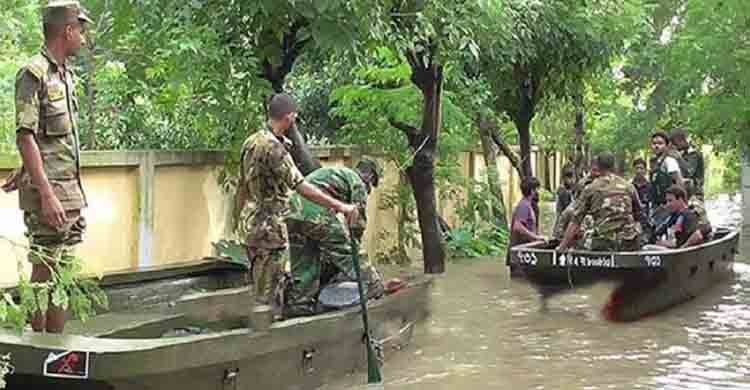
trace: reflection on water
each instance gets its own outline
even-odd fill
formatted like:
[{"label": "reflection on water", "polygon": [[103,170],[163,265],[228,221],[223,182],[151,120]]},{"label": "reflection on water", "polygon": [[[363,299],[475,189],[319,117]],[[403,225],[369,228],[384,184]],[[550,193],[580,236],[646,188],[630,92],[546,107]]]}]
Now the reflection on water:
[{"label": "reflection on water", "polygon": [[[387,389],[587,389],[750,389],[750,265],[736,264],[736,277],[712,289],[698,298],[661,314],[635,323],[613,324],[602,319],[599,312],[612,286],[598,285],[554,298],[549,303],[549,310],[541,314],[536,293],[522,282],[510,281],[501,259],[451,264],[446,275],[439,278],[433,291],[433,315],[416,330],[414,344],[390,357],[384,368]],[[706,204],[713,224],[739,226],[739,207],[728,197]],[[332,390],[359,388],[366,379],[365,373],[360,373],[324,388]]]},{"label": "reflection on water", "polygon": [[742,212],[741,207],[742,203],[741,194],[722,194],[717,197],[706,201],[706,208],[709,219],[714,226],[720,227],[739,228],[742,223]]}]

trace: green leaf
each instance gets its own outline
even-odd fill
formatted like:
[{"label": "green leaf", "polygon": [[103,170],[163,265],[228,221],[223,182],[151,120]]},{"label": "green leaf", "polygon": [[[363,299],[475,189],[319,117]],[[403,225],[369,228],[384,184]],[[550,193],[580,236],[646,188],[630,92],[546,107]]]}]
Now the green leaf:
[{"label": "green leaf", "polygon": [[36,299],[40,312],[44,313],[48,310],[49,304],[49,288],[46,286],[42,286],[44,287],[39,288],[36,295]]},{"label": "green leaf", "polygon": [[56,286],[52,293],[52,303],[53,305],[62,309],[67,310],[69,306],[69,297],[65,290],[65,288],[61,286]]},{"label": "green leaf", "polygon": [[4,300],[0,300],[0,323],[4,323],[7,319],[8,315],[8,305],[6,301]]}]

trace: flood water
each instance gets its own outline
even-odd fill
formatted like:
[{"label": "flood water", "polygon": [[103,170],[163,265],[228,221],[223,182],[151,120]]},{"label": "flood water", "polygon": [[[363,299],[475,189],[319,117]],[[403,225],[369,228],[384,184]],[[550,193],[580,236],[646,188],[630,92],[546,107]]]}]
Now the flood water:
[{"label": "flood water", "polygon": [[[437,279],[432,294],[432,316],[417,328],[414,343],[400,352],[391,352],[384,369],[385,389],[429,389],[433,390],[482,389],[750,389],[750,265],[736,263],[736,276],[695,299],[656,316],[634,323],[618,324],[604,321],[599,312],[612,287],[601,284],[550,299],[547,312],[540,312],[537,293],[521,282],[511,281],[501,259],[451,263],[446,274]],[[708,203],[709,216],[715,225],[739,225],[739,198],[721,197]],[[323,389],[337,390],[360,388],[367,374],[358,373]]]}]

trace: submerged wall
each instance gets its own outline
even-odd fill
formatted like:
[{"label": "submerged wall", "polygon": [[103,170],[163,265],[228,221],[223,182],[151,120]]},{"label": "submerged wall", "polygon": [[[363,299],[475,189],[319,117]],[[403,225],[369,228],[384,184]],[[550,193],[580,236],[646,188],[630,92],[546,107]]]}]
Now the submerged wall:
[{"label": "submerged wall", "polygon": [[[153,151],[136,151],[84,152],[82,156],[82,178],[89,204],[84,213],[88,223],[87,235],[78,252],[92,273],[104,273],[139,266],[153,266],[192,260],[213,255],[211,243],[232,234],[231,221],[233,190],[228,192],[220,179],[225,161],[225,153],[215,151],[187,152]],[[18,208],[17,193],[0,193],[0,285],[17,281],[19,264],[28,276],[29,267],[25,260],[27,240],[24,235],[23,214]],[[399,184],[398,166],[384,163],[385,175],[381,185],[371,194],[368,206],[368,226],[363,246],[371,257],[378,250],[394,245],[397,222],[397,210],[383,206],[385,194]],[[508,211],[520,198],[518,176],[505,158],[498,158],[498,168]],[[324,166],[353,166],[358,159],[354,149],[347,147],[313,148]],[[485,163],[481,153],[470,151],[461,155],[459,171],[467,177],[484,180]],[[543,159],[534,157],[536,172],[549,172],[550,189],[558,185],[562,158],[558,155]],[[455,206],[466,194],[460,194],[458,200],[438,202],[439,210],[450,224],[456,224]],[[0,178],[4,178],[20,163],[17,156],[0,156]]]}]

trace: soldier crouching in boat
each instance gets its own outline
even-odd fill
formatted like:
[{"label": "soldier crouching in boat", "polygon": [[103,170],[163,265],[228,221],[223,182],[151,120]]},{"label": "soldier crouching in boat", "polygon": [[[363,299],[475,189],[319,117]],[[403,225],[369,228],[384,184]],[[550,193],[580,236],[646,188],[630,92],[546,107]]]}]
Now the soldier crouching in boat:
[{"label": "soldier crouching in boat", "polygon": [[[341,218],[331,211],[323,208],[295,194],[291,200],[292,211],[286,221],[288,227],[291,250],[291,270],[293,282],[289,293],[285,317],[292,317],[315,314],[326,310],[325,302],[319,302],[319,296],[325,287],[343,282],[356,282],[356,276],[353,266],[353,239],[360,243],[366,226],[366,213],[367,199],[372,187],[376,187],[382,175],[382,169],[376,160],[365,157],[358,163],[356,171],[348,168],[340,167],[326,167],[318,169],[306,176],[306,180],[339,201],[356,205],[360,215],[358,222],[349,229]],[[384,291],[382,279],[377,271],[371,264],[363,263],[361,272],[366,288],[368,299],[380,296]]]},{"label": "soldier crouching in boat", "polygon": [[[595,251],[638,251],[641,229],[638,221],[640,213],[640,201],[637,193],[631,183],[613,173],[615,158],[611,153],[602,153],[592,161],[592,172],[599,172],[593,182],[584,189],[577,200],[573,217],[557,250],[562,251],[567,250],[575,245],[580,249]],[[581,226],[586,215],[591,215],[593,221],[591,232],[585,232],[585,240],[577,240]]]}]

